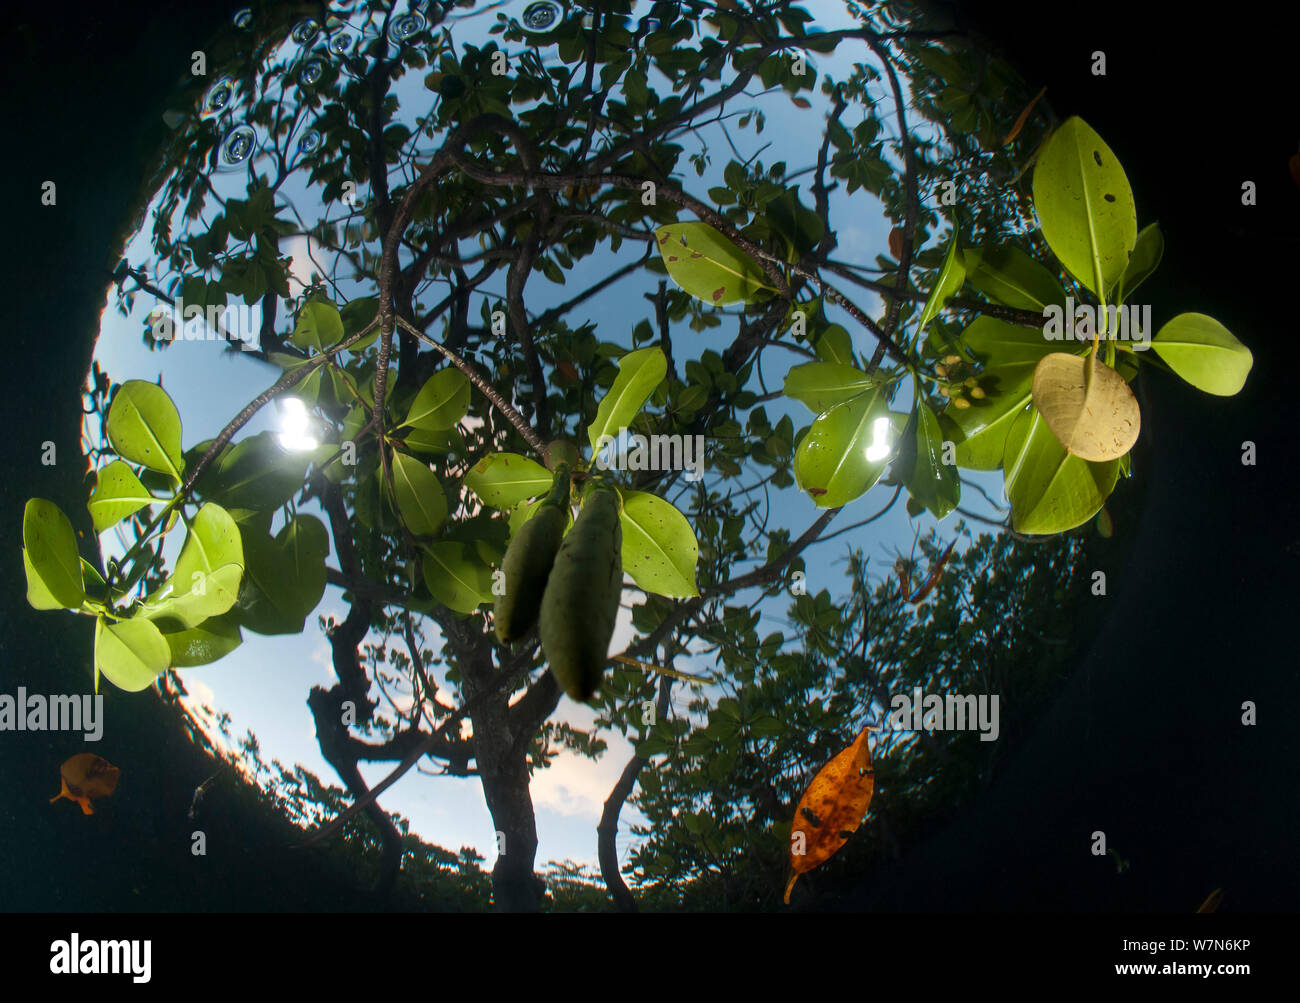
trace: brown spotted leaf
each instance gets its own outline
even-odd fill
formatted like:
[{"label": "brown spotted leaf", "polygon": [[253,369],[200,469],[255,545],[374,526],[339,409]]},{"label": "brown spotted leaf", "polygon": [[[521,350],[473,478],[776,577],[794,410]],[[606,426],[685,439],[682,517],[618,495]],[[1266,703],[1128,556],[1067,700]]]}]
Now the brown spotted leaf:
[{"label": "brown spotted leaf", "polygon": [[758,264],[722,233],[709,225],[698,221],[667,224],[656,231],[656,243],[669,273],[678,286],[697,299],[713,305],[721,305],[740,301],[751,303],[759,299],[764,291],[773,292]]},{"label": "brown spotted leaf", "polygon": [[790,858],[792,873],[785,890],[784,901],[788,904],[793,886],[800,875],[821,865],[838,851],[858,828],[869,806],[875,786],[869,743],[869,728],[864,728],[850,746],[839,753],[821,769],[801,798],[791,828]]}]

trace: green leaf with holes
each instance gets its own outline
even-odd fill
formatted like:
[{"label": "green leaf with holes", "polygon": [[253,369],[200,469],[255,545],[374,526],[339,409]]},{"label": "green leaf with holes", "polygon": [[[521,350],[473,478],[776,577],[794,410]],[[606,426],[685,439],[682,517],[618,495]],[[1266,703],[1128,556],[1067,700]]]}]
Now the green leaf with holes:
[{"label": "green leaf with holes", "polygon": [[1125,271],[1137,237],[1136,213],[1131,188],[1119,160],[1096,132],[1080,118],[1073,117],[1065,121],[1045,143],[1037,159],[1033,176],[1033,202],[1047,243],[1065,267],[1098,297],[1103,297]]},{"label": "green leaf with holes", "polygon": [[623,506],[620,516],[622,532],[622,563],[625,571],[639,587],[647,592],[673,598],[688,598],[699,594],[695,579],[698,556],[698,541],[686,517],[670,503],[653,494],[629,490],[620,490]]},{"label": "green leaf with holes", "polygon": [[766,276],[759,265],[722,233],[709,225],[698,221],[667,224],[656,231],[656,243],[667,270],[677,285],[697,299],[714,306],[736,302],[752,303],[776,291],[767,284]]},{"label": "green leaf with holes", "polygon": [[85,599],[84,578],[74,530],[70,521],[56,504],[45,499],[33,498],[26,503],[23,522],[23,559],[27,583],[27,600],[32,607],[39,610],[79,608]]},{"label": "green leaf with holes", "polygon": [[146,381],[130,380],[123,383],[113,398],[105,428],[109,443],[117,454],[127,461],[170,476],[180,484],[184,467],[181,446],[181,422],[178,411],[170,398],[160,386]]}]

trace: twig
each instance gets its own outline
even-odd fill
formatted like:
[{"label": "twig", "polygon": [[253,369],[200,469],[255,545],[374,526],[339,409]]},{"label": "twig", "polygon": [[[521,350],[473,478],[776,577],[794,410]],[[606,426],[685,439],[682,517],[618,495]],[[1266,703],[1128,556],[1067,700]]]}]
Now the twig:
[{"label": "twig", "polygon": [[499,392],[464,360],[458,354],[435,341],[398,315],[396,319],[397,324],[409,333],[442,354],[454,365],[461,370],[499,412],[507,418],[534,451],[540,456],[545,456],[546,445],[519,412],[506,402]]}]

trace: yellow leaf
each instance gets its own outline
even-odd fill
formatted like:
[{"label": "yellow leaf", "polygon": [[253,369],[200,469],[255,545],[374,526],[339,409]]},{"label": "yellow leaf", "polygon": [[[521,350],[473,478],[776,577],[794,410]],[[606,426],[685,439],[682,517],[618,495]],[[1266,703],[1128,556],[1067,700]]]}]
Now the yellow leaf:
[{"label": "yellow leaf", "polygon": [[864,728],[851,746],[843,750],[821,769],[801,798],[792,824],[790,854],[792,874],[785,890],[784,901],[788,904],[793,886],[800,875],[819,866],[836,853],[859,827],[871,801],[874,788],[874,775],[868,741],[870,728]]}]

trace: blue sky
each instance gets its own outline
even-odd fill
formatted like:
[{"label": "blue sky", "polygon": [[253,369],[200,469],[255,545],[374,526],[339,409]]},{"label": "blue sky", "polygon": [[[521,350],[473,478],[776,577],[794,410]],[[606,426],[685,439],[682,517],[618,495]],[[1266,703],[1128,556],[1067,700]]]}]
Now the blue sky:
[{"label": "blue sky", "polygon": [[[339,780],[320,755],[306,698],[312,685],[334,683],[328,642],[312,617],[301,637],[264,637],[245,632],[245,644],[218,663],[179,673],[191,692],[232,715],[234,736],[255,732],[265,758],[301,764],[332,784]],[[278,368],[228,350],[221,341],[183,341],[160,353],[148,353],[140,339],[145,316],[161,305],[141,291],[128,318],[119,315],[111,292],[103,316],[96,358],[114,380],[158,378],[181,408],[185,448],[216,434],[231,416],[278,377]],[[537,862],[567,858],[596,865],[596,828],[602,804],[633,750],[619,737],[611,734],[607,752],[596,762],[566,753],[534,777],[532,787],[540,844]],[[491,862],[495,857],[494,829],[476,778],[423,777],[413,771],[380,800],[386,809],[404,814],[422,837],[452,849],[472,845]],[[918,527],[923,536],[934,523],[929,516],[910,521],[901,500],[881,521],[813,549],[808,556],[809,590],[844,594],[842,559],[850,547],[864,547],[878,576],[892,566],[892,547],[908,552]],[[771,142],[758,158],[766,165],[785,159],[791,174],[815,163],[824,121],[819,93],[811,110],[799,110],[778,90],[757,102],[769,119],[764,135],[730,130],[744,156]],[[630,346],[631,327],[653,310],[640,296],[656,287],[659,276],[641,271],[616,284],[571,313],[570,321],[594,321],[599,338]],[[831,195],[831,217],[839,238],[838,258],[871,264],[886,249],[889,224],[873,197],[859,190],[850,201],[842,189]],[[567,298],[643,252],[640,242],[629,241],[613,256],[604,247],[576,266],[563,287],[534,272],[525,298],[533,315]],[[819,515],[811,500],[793,488],[773,494],[771,524],[789,527],[795,536]],[[708,348],[721,351],[734,335],[735,319],[724,318],[722,327],[696,335],[680,324],[673,331],[678,364]],[[700,131],[714,161],[702,179],[686,166],[686,187],[700,197],[720,180],[731,151],[715,126]],[[814,55],[811,62],[819,74],[847,78],[855,61],[869,61],[869,49],[845,43],[834,56]],[[326,210],[298,173],[281,189],[309,225]],[[412,72],[396,88],[405,122],[428,110],[421,72]],[[852,503],[830,528],[844,527],[880,509],[892,490],[881,487]],[[773,348],[763,354],[768,388],[778,388],[787,367],[805,360]],[[795,401],[777,400],[765,405],[772,422],[788,412],[798,429],[814,417]],[[483,44],[491,14],[457,24],[456,41]],[[821,17],[815,27],[829,30],[852,23],[844,12],[829,18],[836,5],[818,2],[805,5]],[[832,308],[831,317],[850,331],[857,351],[870,353],[874,341],[848,317]],[[316,613],[342,619],[347,613],[339,590],[330,586]],[[592,712],[565,699],[557,714],[580,728],[591,724]],[[149,259],[148,227],[131,242],[126,256],[136,267]],[[628,825],[642,820],[631,804],[624,809],[618,847],[623,860],[632,838]],[[243,196],[242,171],[213,178],[223,196]],[[299,278],[307,279],[306,240],[301,237],[287,243]],[[762,634],[783,628],[781,603],[765,603]],[[269,406],[240,435],[277,427],[277,412]],[[625,610],[610,650],[621,651],[634,636]],[[391,764],[363,765],[362,772],[372,784],[386,776]],[[856,301],[870,314],[880,316],[880,300],[865,291]],[[494,301],[504,294],[504,270],[485,285]],[[981,499],[967,495],[964,505],[992,515]],[[878,83],[882,114],[892,115],[892,102]],[[685,714],[688,695],[677,686],[676,713]],[[437,286],[423,298],[426,306],[440,299],[446,287]],[[438,648],[436,627],[428,623],[424,632],[430,647]],[[122,552],[111,531],[103,536],[106,551]],[[984,480],[985,489],[996,499],[1000,489],[997,477]],[[707,673],[713,666],[698,657],[687,669]],[[910,388],[902,390],[894,410],[910,405]],[[940,528],[945,540],[953,538],[955,516]],[[348,296],[374,292],[345,281]],[[421,161],[437,142],[424,139]],[[340,217],[337,204],[327,209],[332,219]],[[799,179],[808,205],[806,174]],[[465,243],[464,253],[477,251],[477,244]],[[698,148],[684,139],[687,155]],[[477,317],[478,298],[469,312]]]}]

